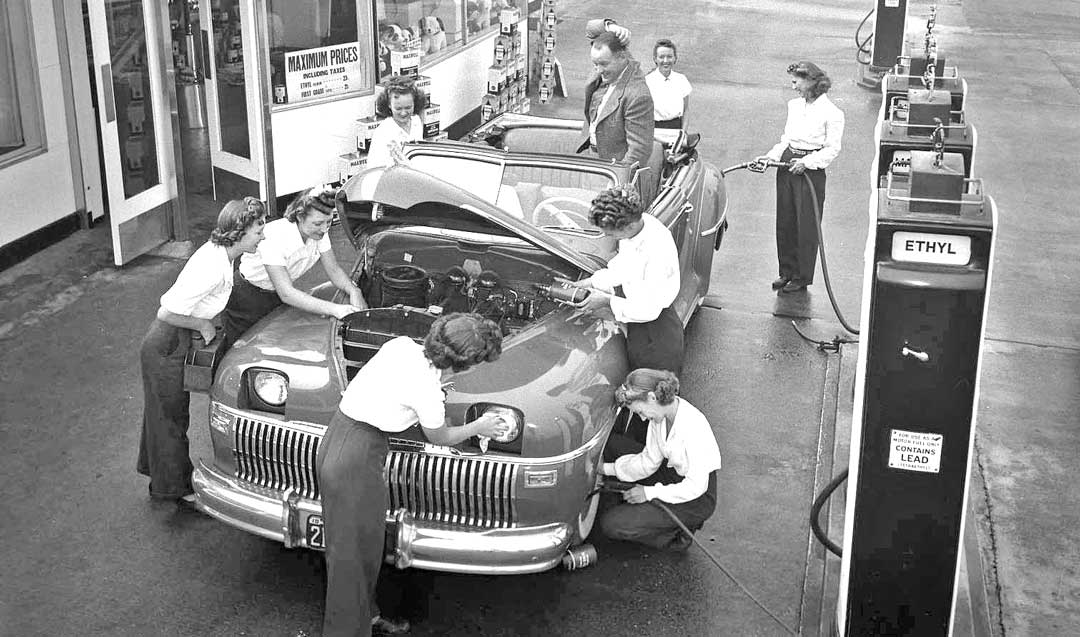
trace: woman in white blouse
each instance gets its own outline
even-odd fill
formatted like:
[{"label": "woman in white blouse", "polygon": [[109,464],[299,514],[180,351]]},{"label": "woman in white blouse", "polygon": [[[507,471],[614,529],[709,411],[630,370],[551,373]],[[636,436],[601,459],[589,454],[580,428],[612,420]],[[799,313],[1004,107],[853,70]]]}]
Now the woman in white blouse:
[{"label": "woman in white blouse", "polygon": [[686,76],[674,70],[678,60],[676,46],[670,39],[659,39],[654,46],[654,61],[656,68],[646,76],[646,82],[650,90],[654,105],[654,129],[663,129],[686,130],[687,126],[690,96],[692,88]]},{"label": "woman in white blouse", "polygon": [[[286,209],[284,217],[268,223],[265,230],[266,239],[254,253],[243,256],[235,275],[233,289],[223,316],[226,346],[230,346],[258,321],[283,303],[314,314],[340,318],[368,307],[361,291],[336,260],[328,233],[336,205],[334,189],[313,188],[296,196]],[[296,287],[295,281],[314,267],[320,262],[329,281],[339,290],[348,295],[348,303],[337,303],[317,297]]]},{"label": "woman in white blouse", "polygon": [[[800,96],[789,101],[787,121],[779,143],[758,160],[781,161],[789,166],[776,169],[776,238],[779,277],[772,282],[772,289],[786,293],[801,291],[813,283],[819,240],[816,216],[823,214],[826,180],[825,169],[839,154],[844,126],[844,113],[826,96],[832,80],[813,62],[801,61],[788,66],[792,88]],[[816,209],[807,182],[807,176],[815,189],[820,210]]]},{"label": "woman in white blouse", "polygon": [[351,380],[318,448],[316,463],[326,534],[327,580],[323,635],[332,636],[403,633],[408,630],[408,622],[397,622],[381,617],[375,603],[375,589],[383,557],[385,514],[390,505],[384,474],[389,436],[418,424],[425,437],[436,444],[450,446],[474,436],[496,437],[504,433],[507,426],[499,416],[485,415],[461,426],[446,426],[444,380],[481,363],[495,361],[501,353],[502,335],[497,324],[478,315],[454,313],[435,319],[422,345],[403,335],[385,343]]},{"label": "woman in white blouse", "polygon": [[601,530],[608,538],[637,542],[661,549],[685,550],[692,541],[659,507],[648,504],[652,500],[663,502],[692,532],[700,529],[716,508],[717,472],[721,467],[721,455],[710,424],[699,410],[679,396],[679,379],[668,370],[638,369],[630,373],[625,382],[616,392],[616,402],[649,423],[644,448],[635,453],[626,453],[602,465],[602,473],[637,485],[623,493],[624,502],[607,510],[600,519]]},{"label": "woman in white blouse", "polygon": [[403,144],[412,141],[423,140],[423,125],[417,113],[425,107],[424,95],[409,77],[395,76],[388,80],[384,89],[376,98],[376,114],[384,118],[373,132],[367,158],[367,168],[391,165],[399,154]]},{"label": "woman in white blouse", "polygon": [[139,473],[150,477],[149,492],[152,498],[177,500],[187,503],[193,502],[192,471],[187,434],[189,423],[189,393],[183,389],[183,368],[185,359],[192,345],[192,336],[197,333],[206,344],[212,342],[216,336],[213,320],[225,307],[233,286],[233,263],[241,254],[253,252],[263,237],[265,210],[263,203],[252,197],[228,202],[223,208],[209,240],[190,257],[174,283],[162,297],[156,316],[142,342],[140,356],[144,395],[144,410],[137,469]]}]

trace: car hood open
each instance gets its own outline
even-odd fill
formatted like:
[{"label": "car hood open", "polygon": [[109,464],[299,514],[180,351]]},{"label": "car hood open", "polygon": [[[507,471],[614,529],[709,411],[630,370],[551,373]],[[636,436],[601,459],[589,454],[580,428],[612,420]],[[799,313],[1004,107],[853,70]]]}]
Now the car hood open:
[{"label": "car hood open", "polygon": [[[561,258],[570,264],[590,274],[596,271],[601,264],[536,227],[510,214],[480,196],[437,177],[410,167],[405,163],[365,170],[347,181],[338,193],[338,212],[354,245],[364,233],[374,227],[394,225],[439,225],[443,227],[454,227],[454,219],[437,219],[428,214],[410,214],[415,207],[421,204],[441,204],[445,210],[455,208],[476,219],[467,220],[458,216],[467,227],[457,228],[462,230],[474,229],[477,224],[494,230],[499,234],[515,236]],[[372,220],[369,208],[360,208],[367,213],[359,213],[353,204],[371,202],[394,209],[394,214]]]}]

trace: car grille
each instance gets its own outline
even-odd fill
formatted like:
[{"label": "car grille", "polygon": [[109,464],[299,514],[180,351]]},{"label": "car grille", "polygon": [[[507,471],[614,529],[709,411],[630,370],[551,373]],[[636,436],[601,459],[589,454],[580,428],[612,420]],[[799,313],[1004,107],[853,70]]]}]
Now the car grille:
[{"label": "car grille", "polygon": [[[388,453],[385,470],[392,511],[404,507],[417,519],[486,528],[510,528],[517,522],[514,492],[518,465],[479,458],[431,455],[419,452],[393,450]],[[234,437],[237,478],[258,486],[282,491],[293,489],[303,498],[316,499],[320,496],[315,465],[320,435],[241,416],[236,419]]]}]

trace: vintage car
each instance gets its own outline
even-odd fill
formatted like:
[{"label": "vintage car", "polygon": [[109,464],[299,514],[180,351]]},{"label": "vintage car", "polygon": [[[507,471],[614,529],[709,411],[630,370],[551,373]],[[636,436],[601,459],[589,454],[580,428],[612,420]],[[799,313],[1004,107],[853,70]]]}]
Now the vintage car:
[{"label": "vintage car", "polygon": [[[362,172],[345,183],[338,194],[338,213],[359,254],[350,274],[363,288],[371,308],[336,321],[283,306],[254,326],[221,360],[209,391],[209,423],[214,457],[200,461],[193,476],[199,509],[223,522],[292,547],[323,548],[325,543],[315,462],[318,443],[348,381],[386,340],[403,334],[421,341],[433,319],[442,312],[474,311],[497,321],[505,334],[501,359],[456,375],[445,404],[451,427],[494,409],[518,424],[504,440],[468,440],[455,449],[429,444],[416,427],[392,436],[384,473],[391,503],[387,516],[387,561],[399,565],[453,572],[503,574],[539,572],[556,566],[569,548],[589,536],[597,512],[596,486],[602,450],[618,416],[612,393],[628,372],[623,336],[614,323],[589,318],[566,300],[569,290],[558,281],[581,279],[605,265],[615,245],[588,223],[591,199],[602,189],[636,180],[649,199],[648,211],[669,226],[680,251],[682,286],[675,306],[685,325],[708,291],[713,254],[726,227],[726,197],[721,176],[681,137],[672,148],[657,144],[653,165],[645,169],[568,152],[577,136],[579,122],[523,116],[504,116],[473,132],[470,142],[414,143],[404,149],[409,162]],[[329,299],[333,289],[323,285],[314,292]]]}]

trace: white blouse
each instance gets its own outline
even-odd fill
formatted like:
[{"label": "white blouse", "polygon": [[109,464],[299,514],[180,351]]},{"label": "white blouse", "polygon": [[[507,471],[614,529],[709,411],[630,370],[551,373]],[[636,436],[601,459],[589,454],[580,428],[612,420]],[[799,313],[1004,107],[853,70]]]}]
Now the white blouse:
[{"label": "white blouse", "polygon": [[410,129],[407,133],[392,118],[385,118],[375,129],[372,134],[371,144],[367,157],[367,168],[392,165],[393,161],[390,148],[412,141],[418,141],[423,139],[423,125],[419,116],[413,115],[410,121]]},{"label": "white blouse", "polygon": [[354,376],[342,396],[339,408],[347,416],[355,420],[367,423],[385,432],[392,433],[404,431],[417,422],[425,428],[436,429],[443,426],[445,421],[445,395],[442,390],[441,372],[433,366],[424,354],[423,347],[408,337],[402,336],[388,341]]},{"label": "white blouse", "polygon": [[711,472],[721,469],[721,455],[709,422],[699,410],[684,399],[678,397],[678,409],[673,422],[669,425],[665,420],[649,423],[645,447],[640,453],[622,456],[611,463],[603,463],[603,474],[615,476],[621,480],[631,482],[646,478],[658,470],[664,459],[684,479],[678,483],[644,486],[645,497],[649,500],[656,499],[672,504],[692,501],[706,492]]},{"label": "white blouse", "polygon": [[680,272],[678,251],[671,233],[665,225],[649,213],[641,215],[645,225],[635,237],[619,240],[617,253],[609,262],[606,268],[597,271],[590,277],[594,287],[610,293],[621,284],[625,298],[615,296],[611,297],[611,309],[615,319],[622,323],[644,323],[656,319],[662,311],[673,303],[680,289]]},{"label": "white blouse", "polygon": [[174,314],[202,319],[210,319],[216,316],[225,308],[233,287],[233,269],[226,248],[208,241],[195,251],[184,266],[174,283],[160,299],[160,306]]},{"label": "white blouse", "polygon": [[784,150],[789,146],[797,149],[814,151],[803,157],[803,162],[809,169],[824,169],[836,158],[841,149],[841,142],[845,121],[843,112],[828,98],[827,94],[822,94],[809,104],[802,96],[788,101],[788,115],[784,131],[779,143],[772,148],[767,156],[775,161],[779,161]]},{"label": "white blouse", "polygon": [[670,120],[683,116],[684,99],[691,94],[692,88],[686,76],[676,71],[671,71],[666,79],[658,69],[654,70],[646,75],[645,79],[654,103],[654,121],[661,121]]},{"label": "white blouse", "polygon": [[264,228],[264,238],[259,244],[255,253],[247,253],[242,256],[239,268],[241,275],[250,283],[264,290],[273,291],[274,287],[265,268],[266,265],[284,266],[293,282],[311,269],[324,253],[333,252],[328,233],[318,240],[303,238],[297,224],[285,218],[281,218],[266,224]]}]

